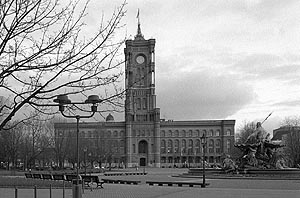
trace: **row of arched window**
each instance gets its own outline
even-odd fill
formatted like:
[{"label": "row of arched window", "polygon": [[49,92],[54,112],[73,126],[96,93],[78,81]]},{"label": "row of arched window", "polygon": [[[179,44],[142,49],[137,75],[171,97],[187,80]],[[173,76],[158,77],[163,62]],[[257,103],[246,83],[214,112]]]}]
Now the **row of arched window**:
[{"label": "row of arched window", "polygon": [[153,136],[154,132],[153,130],[146,130],[142,129],[144,130],[133,130],[132,132],[132,136],[135,137],[140,137],[149,136],[147,137]]},{"label": "row of arched window", "polygon": [[104,137],[108,138],[113,137],[125,137],[125,132],[123,131],[112,131],[114,132],[110,131],[101,131],[100,133],[100,137]]},{"label": "row of arched window", "polygon": [[[180,130],[182,131],[176,130],[174,131],[170,130],[164,131],[166,130],[162,130],[160,134],[161,134],[161,137],[200,137],[204,134],[208,137],[218,137],[222,135],[220,130],[219,129],[215,130],[212,129],[208,130],[202,130],[196,129],[198,130]],[[227,129],[224,135],[226,136],[230,136],[231,134],[231,130],[229,129]]]},{"label": "row of arched window", "polygon": [[[171,140],[173,139],[166,140],[162,139],[164,140],[161,140],[161,153],[164,154],[171,154],[169,153],[178,154],[186,154],[190,155],[203,152],[203,146],[200,141],[199,139],[187,139],[189,140],[184,139],[180,140],[179,139]],[[216,140],[212,139],[209,139],[207,143],[206,152],[211,153],[220,153],[222,152],[221,147],[222,147],[220,138]],[[226,145],[225,149],[229,152],[231,148],[231,144],[232,144],[230,139],[229,139],[227,140],[226,141]]]}]

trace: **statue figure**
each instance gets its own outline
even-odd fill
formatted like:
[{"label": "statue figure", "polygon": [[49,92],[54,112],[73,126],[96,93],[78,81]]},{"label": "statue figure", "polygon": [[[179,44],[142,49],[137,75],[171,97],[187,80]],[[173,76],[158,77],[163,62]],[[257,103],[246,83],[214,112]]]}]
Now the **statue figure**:
[{"label": "statue figure", "polygon": [[251,135],[249,135],[245,143],[248,144],[254,144],[261,143],[266,135],[267,133],[266,132],[261,125],[261,123],[259,122],[257,122],[256,129]]},{"label": "statue figure", "polygon": [[255,131],[250,135],[248,137],[244,143],[243,144],[235,145],[235,147],[236,147],[243,151],[243,154],[240,160],[239,168],[245,168],[245,167],[249,168],[253,167],[254,168],[276,168],[283,167],[278,161],[278,157],[274,156],[274,152],[273,150],[283,146],[284,145],[279,145],[271,142],[270,135],[270,134],[265,131],[262,126],[260,122],[258,122]]},{"label": "statue figure", "polygon": [[237,167],[235,163],[230,157],[229,155],[226,155],[226,158],[224,159],[222,164],[223,168],[223,169],[226,173],[234,171],[238,168]]}]

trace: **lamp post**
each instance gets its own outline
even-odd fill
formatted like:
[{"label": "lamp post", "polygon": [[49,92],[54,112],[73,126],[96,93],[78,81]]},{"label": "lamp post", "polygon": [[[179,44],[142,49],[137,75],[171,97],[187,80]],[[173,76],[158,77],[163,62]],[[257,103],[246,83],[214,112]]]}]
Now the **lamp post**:
[{"label": "lamp post", "polygon": [[86,174],[86,156],[87,148],[85,146],[83,150],[84,152],[84,164],[85,176]]},{"label": "lamp post", "polygon": [[[82,118],[90,118],[94,116],[94,115],[97,111],[97,103],[103,102],[101,101],[97,95],[90,95],[86,101],[85,99],[85,102],[76,103],[72,103],[70,99],[69,100],[67,95],[58,95],[56,99],[54,99],[54,102],[58,103],[59,109],[59,110],[64,117],[69,118],[75,118],[77,122],[76,123],[77,132],[76,133],[76,154],[77,158],[76,175],[76,181],[73,181],[73,198],[82,198],[81,183],[82,183],[79,176],[79,120]],[[74,115],[76,116],[66,115],[64,112],[65,106],[70,104],[74,104],[72,105],[79,104],[92,104],[91,109],[92,114],[83,116],[81,115]]]},{"label": "lamp post", "polygon": [[202,167],[203,173],[203,185],[204,189],[206,187],[205,180],[205,150],[207,142],[206,140],[207,138],[205,133],[203,133],[202,137],[200,137],[203,148],[203,169]]}]

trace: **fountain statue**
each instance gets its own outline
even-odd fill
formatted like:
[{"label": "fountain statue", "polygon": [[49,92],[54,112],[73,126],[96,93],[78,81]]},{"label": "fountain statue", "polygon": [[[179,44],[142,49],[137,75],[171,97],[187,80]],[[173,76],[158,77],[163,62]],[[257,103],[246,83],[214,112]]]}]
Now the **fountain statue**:
[{"label": "fountain statue", "polygon": [[276,150],[281,147],[284,147],[281,144],[275,143],[270,140],[270,134],[265,131],[262,126],[260,122],[258,122],[255,131],[250,135],[244,143],[240,144],[236,144],[235,147],[239,148],[243,153],[241,157],[237,161],[237,168],[242,169],[246,168],[269,169],[278,169],[287,168],[284,161],[283,157],[277,154]]}]

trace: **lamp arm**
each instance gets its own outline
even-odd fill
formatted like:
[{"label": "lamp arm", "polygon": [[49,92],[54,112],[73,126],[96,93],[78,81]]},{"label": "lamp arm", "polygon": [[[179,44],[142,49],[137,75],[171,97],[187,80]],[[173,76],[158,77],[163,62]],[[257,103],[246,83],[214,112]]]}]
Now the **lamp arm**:
[{"label": "lamp arm", "polygon": [[64,117],[69,118],[74,118],[78,119],[79,117],[79,119],[84,118],[90,118],[94,116],[95,112],[91,112],[93,113],[90,115],[85,115],[87,116],[78,115],[72,116],[65,114],[62,110],[61,113]]}]

